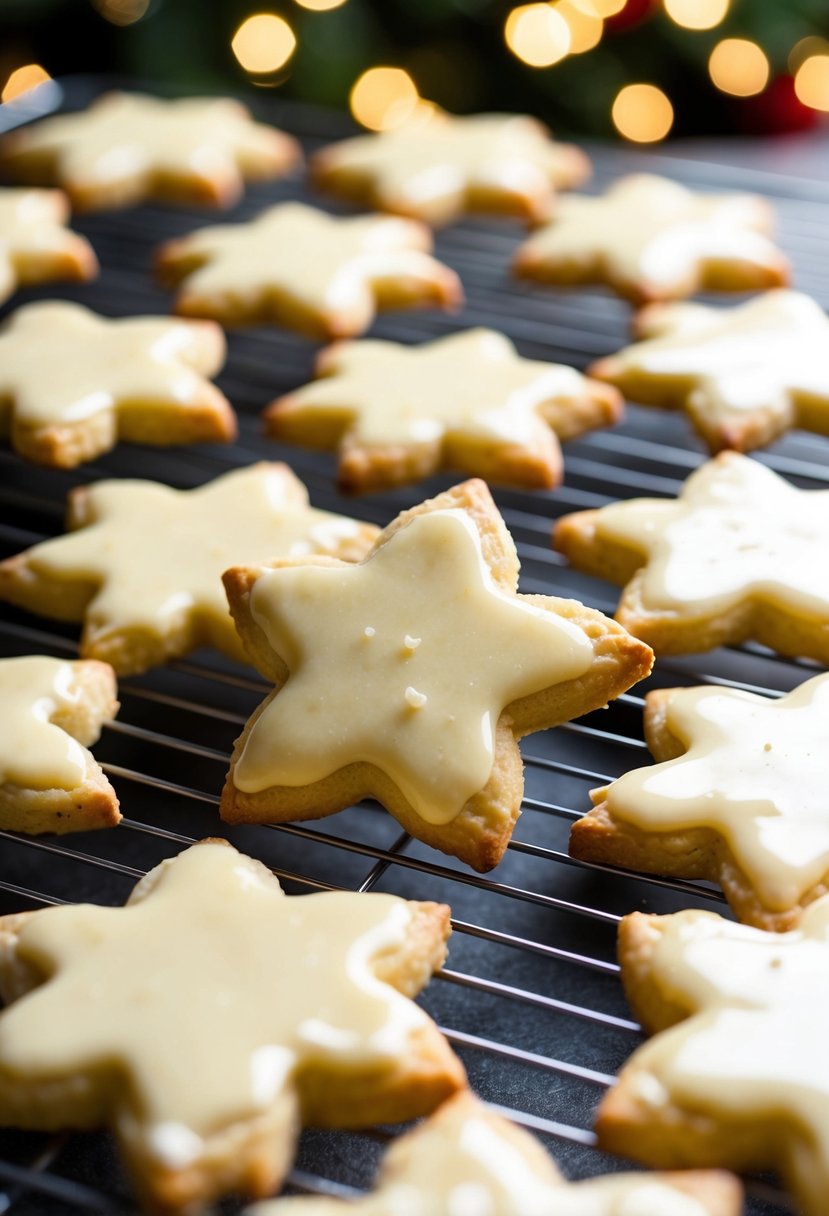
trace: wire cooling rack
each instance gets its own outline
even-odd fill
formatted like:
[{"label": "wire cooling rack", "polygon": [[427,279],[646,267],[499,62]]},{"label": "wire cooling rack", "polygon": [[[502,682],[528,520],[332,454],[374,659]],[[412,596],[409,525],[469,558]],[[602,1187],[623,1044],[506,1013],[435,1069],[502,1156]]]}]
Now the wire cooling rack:
[{"label": "wire cooling rack", "polygon": [[[641,1037],[622,996],[615,955],[616,923],[631,909],[667,912],[694,905],[728,912],[719,893],[704,884],[641,878],[571,860],[565,852],[569,825],[589,807],[588,790],[648,760],[641,725],[642,686],[580,721],[532,736],[523,745],[527,782],[523,813],[505,859],[490,876],[481,877],[411,839],[375,804],[362,805],[312,825],[226,827],[217,816],[217,798],[233,740],[266,687],[254,672],[205,652],[120,684],[121,712],[95,750],[119,793],[125,818],[116,831],[34,839],[1,832],[0,913],[67,901],[121,904],[144,871],[204,835],[221,834],[269,865],[292,893],[338,888],[448,901],[455,924],[448,962],[421,998],[464,1060],[474,1089],[513,1120],[541,1135],[569,1177],[583,1177],[620,1166],[596,1150],[590,1122],[598,1100]],[[80,471],[39,470],[0,448],[0,553],[5,556],[61,531],[66,491],[104,476],[150,477],[182,488],[203,483],[231,467],[264,458],[285,459],[308,484],[314,504],[384,524],[400,510],[453,483],[444,475],[419,486],[356,500],[341,499],[333,488],[334,457],[265,441],[257,415],[271,398],[309,380],[315,346],[287,332],[251,329],[231,334],[228,364],[218,381],[241,415],[236,445],[163,450],[124,445]],[[400,312],[377,322],[376,335],[412,343],[477,324],[505,330],[525,355],[582,366],[624,344],[630,311],[603,291],[558,292],[512,281],[506,267],[522,233],[515,224],[470,220],[437,235],[437,254],[461,273],[469,301],[460,316]],[[624,424],[566,445],[566,484],[552,493],[496,490],[496,498],[521,552],[522,590],[575,596],[607,612],[614,610],[617,590],[569,569],[549,545],[550,524],[561,513],[639,494],[673,495],[702,454],[682,418],[630,407]],[[825,223],[826,181],[774,170],[773,154],[753,155],[754,167],[715,163],[723,148],[712,146],[708,160],[611,148],[593,149],[597,187],[620,173],[648,167],[700,188],[761,190],[778,208],[781,242],[794,261],[797,285],[829,304],[829,237]],[[106,1134],[46,1136],[0,1132],[0,1209],[22,1216],[133,1211],[133,1200]],[[112,316],[167,312],[171,298],[153,283],[148,267],[156,244],[217,219],[199,212],[148,207],[77,220],[97,250],[104,272],[94,284],[23,293],[15,302],[48,295],[76,299]],[[647,687],[712,682],[776,696],[800,683],[814,668],[751,645],[658,663]],[[369,1185],[387,1133],[306,1133],[290,1181],[292,1189],[347,1197]],[[75,654],[77,631],[0,605],[0,654]],[[805,488],[829,486],[829,441],[800,434],[757,457]],[[309,149],[349,131],[341,115],[267,102],[258,112],[298,135]],[[310,196],[300,174],[252,189],[229,219],[246,218],[270,201]],[[787,1202],[770,1181],[749,1180],[750,1216],[781,1214]],[[104,86],[81,77],[65,84],[66,105],[79,107]]]}]

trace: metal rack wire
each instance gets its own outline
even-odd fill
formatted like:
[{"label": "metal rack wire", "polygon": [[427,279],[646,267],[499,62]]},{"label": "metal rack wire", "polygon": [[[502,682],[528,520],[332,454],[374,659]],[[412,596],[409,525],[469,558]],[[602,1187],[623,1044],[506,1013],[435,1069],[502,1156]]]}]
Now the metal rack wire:
[{"label": "metal rack wire", "polygon": [[[315,824],[226,828],[215,812],[231,742],[266,687],[256,674],[206,652],[121,683],[122,712],[95,750],[118,790],[125,817],[118,831],[38,839],[1,832],[0,912],[76,900],[120,904],[145,870],[200,837],[221,833],[268,864],[292,892],[320,889],[381,890],[451,903],[454,929],[449,961],[421,998],[466,1062],[473,1087],[503,1113],[544,1137],[566,1172],[576,1178],[619,1166],[596,1151],[590,1117],[602,1092],[639,1039],[623,998],[613,949],[619,917],[634,908],[665,912],[691,905],[726,911],[721,895],[706,884],[648,878],[574,861],[565,852],[569,824],[589,807],[588,790],[647,759],[641,728],[641,688],[618,699],[609,709],[525,741],[525,810],[504,861],[491,876],[480,877],[412,840],[385,813],[369,803]],[[230,335],[230,358],[220,383],[240,413],[240,441],[226,447],[155,450],[125,446],[72,474],[34,469],[0,449],[0,553],[5,556],[59,531],[67,489],[104,476],[147,476],[182,487],[200,484],[229,467],[263,458],[286,459],[307,484],[316,505],[384,523],[402,508],[451,483],[451,477],[357,501],[342,501],[332,488],[333,457],[269,443],[259,433],[258,412],[274,396],[309,379],[313,347],[288,333],[252,330]],[[622,426],[567,445],[565,485],[553,493],[495,492],[522,558],[522,589],[574,596],[611,613],[617,591],[571,570],[549,546],[550,523],[563,512],[637,494],[673,494],[702,456],[681,418],[632,408]],[[602,292],[563,293],[516,284],[505,270],[520,233],[512,226],[471,220],[438,236],[438,254],[462,273],[469,303],[459,317],[409,313],[385,318],[375,328],[380,336],[413,342],[466,326],[492,324],[510,335],[526,355],[583,364],[623,344],[628,309]],[[47,1137],[0,1132],[0,1210],[27,1216],[65,1212],[129,1212],[129,1191],[106,1136]],[[828,192],[823,184],[770,171],[602,148],[595,155],[598,182],[643,165],[703,188],[761,188],[778,206],[783,244],[795,261],[798,285],[829,303],[829,241],[821,213]],[[147,268],[155,245],[207,221],[203,214],[148,207],[82,221],[105,267],[98,283],[26,295],[74,297],[109,315],[167,311],[170,298],[152,283]],[[648,686],[713,682],[778,696],[808,677],[812,667],[750,646],[660,662]],[[296,1190],[347,1196],[369,1184],[385,1134],[305,1133],[291,1183]],[[74,653],[77,631],[0,606],[0,653]],[[829,443],[800,435],[786,440],[759,458],[807,488],[829,485]],[[341,133],[341,120],[319,111],[273,105],[263,112],[313,146]],[[252,215],[268,200],[308,195],[299,178],[251,189],[237,217]],[[780,1213],[786,1201],[772,1185],[751,1181],[749,1213]],[[68,85],[69,104],[81,105],[100,82],[77,80]]]}]

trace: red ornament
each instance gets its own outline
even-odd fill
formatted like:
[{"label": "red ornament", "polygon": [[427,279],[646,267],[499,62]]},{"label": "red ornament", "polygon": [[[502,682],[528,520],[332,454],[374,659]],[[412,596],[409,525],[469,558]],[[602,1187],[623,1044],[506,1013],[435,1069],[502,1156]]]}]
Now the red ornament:
[{"label": "red ornament", "polygon": [[789,75],[778,75],[760,94],[742,99],[738,102],[740,127],[753,134],[782,134],[809,129],[817,123],[819,116],[815,110],[803,104],[796,96],[793,77]]},{"label": "red ornament", "polygon": [[643,21],[652,15],[655,5],[655,0],[627,0],[621,10],[615,14],[605,19],[605,32],[610,35],[626,31]]}]

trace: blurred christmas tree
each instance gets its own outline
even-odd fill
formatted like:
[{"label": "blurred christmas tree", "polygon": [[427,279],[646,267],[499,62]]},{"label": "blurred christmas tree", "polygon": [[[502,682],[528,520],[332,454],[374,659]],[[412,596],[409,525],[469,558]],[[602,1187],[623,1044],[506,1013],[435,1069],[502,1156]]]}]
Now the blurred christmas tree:
[{"label": "blurred christmas tree", "polygon": [[829,109],[829,0],[556,0],[518,5],[507,0],[241,0],[0,0],[0,77],[10,94],[34,77],[18,73],[17,84],[8,80],[14,70],[37,63],[52,75],[82,71],[119,72],[188,88],[239,91],[248,83],[293,98],[346,106],[365,124],[378,128],[401,122],[423,98],[458,112],[488,109],[527,110],[546,118],[558,131],[582,135],[613,135],[649,142],[668,136],[739,132],[776,133],[808,127]]}]

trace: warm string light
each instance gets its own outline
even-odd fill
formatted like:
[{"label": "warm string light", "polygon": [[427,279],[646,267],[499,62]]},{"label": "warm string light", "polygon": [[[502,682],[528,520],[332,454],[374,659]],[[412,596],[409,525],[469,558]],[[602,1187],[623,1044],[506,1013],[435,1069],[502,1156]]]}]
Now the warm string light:
[{"label": "warm string light", "polygon": [[528,66],[541,68],[553,66],[569,55],[581,54],[593,49],[601,41],[604,25],[604,16],[609,16],[624,6],[623,0],[556,0],[549,3],[534,3],[519,5],[510,12],[504,24],[504,39],[509,50]]},{"label": "warm string light", "polygon": [[603,20],[617,15],[625,8],[626,0],[572,0],[576,7],[591,16],[597,17]]},{"label": "warm string light", "polygon": [[829,112],[829,52],[811,55],[802,61],[795,73],[794,80],[795,94],[801,103],[812,109]]},{"label": "warm string light", "polygon": [[19,97],[40,85],[51,80],[49,73],[39,64],[34,63],[19,67],[11,72],[0,95],[1,102],[6,103]]},{"label": "warm string light", "polygon": [[662,140],[669,132],[673,124],[674,113],[672,104],[666,94],[656,86],[644,83],[635,83],[623,87],[616,96],[612,108],[612,120],[618,132],[626,139],[634,142],[647,143]]},{"label": "warm string light", "polygon": [[768,82],[770,71],[769,59],[758,43],[742,38],[728,38],[722,40],[713,48],[708,61],[709,74],[714,85],[723,92],[740,97],[752,96],[761,92]]},{"label": "warm string light", "polygon": [[684,28],[692,30],[705,30],[712,29],[721,24],[728,12],[730,0],[663,0],[665,12],[674,23]]},{"label": "warm string light", "polygon": [[356,120],[369,129],[377,131],[391,130],[409,121],[419,113],[425,114],[435,108],[431,104],[420,99],[415,82],[405,70],[396,67],[378,66],[363,72],[352,87],[349,99],[351,111]]},{"label": "warm string light", "polygon": [[231,48],[240,65],[249,73],[262,74],[275,72],[286,64],[296,49],[296,38],[289,24],[281,17],[272,13],[260,13],[248,17],[238,28],[231,42]]},{"label": "warm string light", "polygon": [[93,5],[104,18],[113,24],[121,27],[125,27],[135,23],[147,13],[151,0],[93,0]]},{"label": "warm string light", "polygon": [[565,17],[549,3],[532,3],[518,6],[509,13],[504,26],[504,37],[507,45],[514,55],[528,65],[534,67],[549,67],[563,59],[571,49],[571,36],[570,27]]},{"label": "warm string light", "polygon": [[[553,0],[518,5],[506,16],[503,36],[510,51],[529,67],[551,67],[569,55],[582,54],[596,47],[602,38],[605,20],[623,11],[627,0]],[[415,82],[404,69],[379,66],[364,71],[351,89],[350,108],[359,123],[375,131],[390,130],[420,117],[429,119],[437,107],[420,98]],[[238,28],[230,46],[243,69],[255,75],[276,72],[288,62],[296,48],[296,37],[287,20],[273,13],[258,13],[246,19]],[[633,84],[621,88],[612,105],[612,120],[620,135],[636,143],[658,142],[670,132],[674,118],[673,104],[662,90],[651,84]],[[712,49],[708,62],[709,76],[717,89],[735,96],[748,97],[764,91],[770,76],[769,59],[759,44],[743,38],[725,38]],[[792,49],[788,60],[797,99],[810,108],[829,112],[829,42],[814,35],[801,39]],[[690,30],[710,30],[722,23],[729,11],[731,0],[661,0],[665,13],[675,24]],[[93,0],[96,9],[115,24],[131,24],[147,12],[151,0]],[[28,65],[11,74],[1,96],[6,101],[51,78],[39,65]],[[294,0],[308,11],[325,12],[341,7],[348,0]]]},{"label": "warm string light", "polygon": [[789,54],[787,62],[790,73],[794,76],[804,61],[812,56],[829,54],[829,40],[820,36],[812,35],[800,39],[793,47]]},{"label": "warm string light", "polygon": [[601,41],[604,25],[603,18],[591,9],[589,5],[585,7],[584,0],[559,0],[554,6],[556,11],[563,17],[569,28],[570,40],[569,55],[581,54],[593,49]]}]

